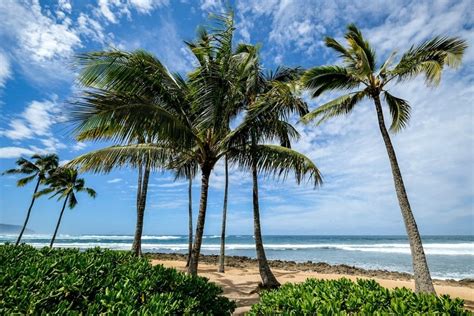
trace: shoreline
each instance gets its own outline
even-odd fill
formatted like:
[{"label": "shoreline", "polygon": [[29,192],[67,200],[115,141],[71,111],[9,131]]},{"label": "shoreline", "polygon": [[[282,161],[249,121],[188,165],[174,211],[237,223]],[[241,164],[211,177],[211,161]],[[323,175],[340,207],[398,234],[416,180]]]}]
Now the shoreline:
[{"label": "shoreline", "polygon": [[[257,260],[252,258],[235,256],[225,256],[225,273],[218,272],[218,255],[201,255],[198,270],[198,275],[206,278],[220,286],[223,290],[223,295],[236,302],[237,308],[233,315],[243,315],[250,310],[251,306],[259,301],[259,283],[261,282]],[[367,270],[346,265],[330,265],[326,263],[297,263],[292,261],[268,260],[273,272],[280,284],[304,282],[308,278],[331,280],[345,278],[355,281],[359,279],[373,279],[382,286],[389,289],[404,287],[414,290],[414,280],[410,274],[380,270]],[[468,279],[459,281],[451,280],[434,280],[435,289],[438,295],[443,295],[447,294],[454,298],[458,297],[464,300],[464,308],[474,312],[474,280]],[[152,265],[160,264],[166,267],[176,269],[185,273],[187,254],[167,253],[146,253],[145,258],[149,259]]]},{"label": "shoreline", "polygon": [[[268,260],[270,268],[296,272],[312,272],[320,274],[335,274],[347,276],[360,276],[368,278],[377,278],[401,281],[413,281],[413,277],[410,273],[376,269],[368,269],[342,264],[333,265],[323,262],[314,262],[310,261],[304,262],[297,262],[296,261],[278,260]],[[257,267],[257,259],[244,256],[225,256],[225,266],[228,267],[243,269]],[[144,256],[153,260],[168,261],[186,261],[188,254],[172,253],[144,253]],[[470,278],[458,280],[450,279],[437,279],[433,278],[434,285],[444,285],[466,287],[474,289],[474,278]],[[200,263],[212,265],[218,265],[219,255],[200,255]]]}]

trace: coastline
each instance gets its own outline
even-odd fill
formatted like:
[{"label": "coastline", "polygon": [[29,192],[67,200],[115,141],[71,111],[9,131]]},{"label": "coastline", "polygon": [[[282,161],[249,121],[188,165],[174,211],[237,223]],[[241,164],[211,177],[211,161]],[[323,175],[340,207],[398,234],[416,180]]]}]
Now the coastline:
[{"label": "coastline", "polygon": [[[310,262],[298,263],[293,261],[269,260],[269,264],[278,280],[283,284],[289,282],[299,283],[304,281],[308,278],[327,279],[338,279],[343,277],[353,280],[360,278],[373,279],[386,288],[405,287],[414,289],[414,282],[411,274],[382,270],[367,270],[346,265],[332,265],[325,263],[318,263]],[[218,255],[201,255],[199,266],[199,275],[203,276],[220,285],[224,291],[224,295],[236,302],[238,307],[234,315],[241,315],[250,309],[250,306],[260,300],[257,291],[260,278],[256,259],[246,257],[226,256],[226,273],[217,272]],[[465,308],[474,311],[474,279],[452,280],[440,280],[434,279],[435,289],[439,295],[447,294],[453,297],[459,297],[465,301]],[[148,253],[144,257],[149,258],[152,264],[161,264],[167,267],[171,267],[184,272],[187,255],[174,253]]]},{"label": "coastline", "polygon": [[[337,274],[351,276],[357,276],[369,278],[375,278],[405,281],[413,281],[413,276],[408,273],[385,270],[374,270],[361,268],[344,264],[333,265],[323,262],[300,262],[280,260],[268,260],[270,267],[276,269],[290,271],[313,272],[323,274]],[[238,268],[243,269],[257,267],[257,259],[243,256],[225,256],[225,263],[226,267]],[[186,261],[187,255],[178,253],[146,253],[145,256],[150,259],[164,261]],[[438,285],[460,286],[474,289],[474,279],[463,279],[459,280],[447,279],[433,279],[434,283]],[[200,255],[200,263],[212,265],[218,265],[219,255]]]}]

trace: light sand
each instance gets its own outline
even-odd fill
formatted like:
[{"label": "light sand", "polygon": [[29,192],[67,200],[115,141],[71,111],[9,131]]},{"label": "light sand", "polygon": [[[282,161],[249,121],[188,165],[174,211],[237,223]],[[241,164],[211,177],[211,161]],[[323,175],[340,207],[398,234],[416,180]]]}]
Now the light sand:
[{"label": "light sand", "polygon": [[[209,264],[199,264],[199,275],[207,278],[219,285],[223,288],[225,296],[235,301],[238,308],[233,315],[241,315],[250,309],[250,306],[258,301],[259,297],[254,291],[260,281],[260,276],[257,267],[247,268],[240,268],[226,267],[226,273],[221,273],[217,272],[217,266]],[[329,279],[337,279],[344,277],[353,280],[360,278],[368,278],[363,276],[335,274],[324,274],[306,271],[291,271],[280,269],[272,269],[278,280],[283,284],[289,282],[295,283],[304,281],[308,278]],[[448,294],[452,297],[459,297],[466,301],[466,308],[474,310],[474,289],[462,286],[435,285],[436,290],[439,295],[444,294]],[[403,287],[414,289],[414,281],[373,278],[383,286],[388,288]],[[152,259],[152,264],[161,264],[167,267],[175,268],[181,271],[185,271],[185,261],[172,261]]]}]

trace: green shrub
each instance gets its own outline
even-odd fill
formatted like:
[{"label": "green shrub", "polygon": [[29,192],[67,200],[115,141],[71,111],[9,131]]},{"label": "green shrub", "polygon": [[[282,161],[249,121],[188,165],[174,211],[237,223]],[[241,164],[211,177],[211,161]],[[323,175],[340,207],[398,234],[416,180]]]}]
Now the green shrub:
[{"label": "green shrub", "polygon": [[99,249],[93,249],[82,252],[76,249],[55,249],[45,248],[38,250],[30,246],[0,245],[0,315],[19,314],[73,314],[96,315],[101,313],[126,315],[205,314],[222,315],[231,314],[235,307],[235,303],[220,295],[222,291],[218,286],[201,277],[194,277],[159,265],[153,266],[145,259],[133,257],[131,253]]},{"label": "green shrub", "polygon": [[259,303],[252,306],[249,315],[273,315],[277,314],[290,315],[473,315],[463,309],[463,301],[457,298],[453,300],[449,296],[445,295],[438,297],[432,294],[416,294],[407,288],[398,288],[391,290],[384,288],[373,280],[364,280],[360,279],[354,282],[347,279],[331,280],[323,280],[309,279],[305,282],[300,284],[286,284],[277,290],[263,292]]}]

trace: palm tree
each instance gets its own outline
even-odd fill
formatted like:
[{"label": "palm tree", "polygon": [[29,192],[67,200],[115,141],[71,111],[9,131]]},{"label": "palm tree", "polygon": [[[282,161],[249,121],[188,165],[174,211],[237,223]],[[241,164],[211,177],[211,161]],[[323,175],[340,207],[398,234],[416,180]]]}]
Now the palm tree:
[{"label": "palm tree", "polygon": [[393,67],[394,53],[377,69],[375,52],[356,26],[352,24],[348,26],[346,36],[347,48],[332,38],[325,38],[326,45],[336,51],[343,60],[343,65],[333,65],[316,67],[306,71],[302,79],[304,86],[311,91],[313,99],[323,93],[334,90],[356,90],[335,99],[319,107],[305,116],[302,121],[307,122],[317,119],[319,123],[336,116],[348,114],[364,99],[371,99],[374,103],[380,129],[390,161],[395,188],[410,244],[415,282],[417,292],[435,292],[428,267],[419,232],[410,205],[394,149],[385,124],[381,99],[382,95],[387,105],[392,119],[390,130],[395,133],[403,129],[408,124],[411,108],[407,101],[395,96],[388,92],[387,87],[390,82],[401,82],[423,74],[428,85],[436,85],[440,82],[442,71],[445,66],[454,67],[459,66],[464,52],[467,47],[465,40],[454,37],[436,37],[411,48],[401,56],[397,63]]},{"label": "palm tree", "polygon": [[37,196],[53,193],[50,198],[58,196],[57,200],[65,199],[56,226],[56,227],[49,246],[52,247],[54,243],[64,212],[67,203],[70,209],[72,209],[76,206],[78,202],[75,194],[79,192],[86,192],[90,197],[95,198],[97,193],[93,189],[86,187],[84,179],[78,177],[78,173],[76,169],[66,168],[58,168],[44,183],[50,186],[36,193]]},{"label": "palm tree", "polygon": [[[235,130],[230,138],[230,142],[242,143],[243,147],[242,154],[236,157],[240,164],[249,168],[252,172],[253,192],[253,204],[254,234],[259,271],[262,279],[261,288],[275,288],[280,285],[270,269],[264,249],[261,228],[258,183],[258,173],[286,176],[290,170],[294,171],[298,184],[306,174],[314,180],[314,185],[318,186],[323,182],[319,171],[312,161],[302,154],[290,149],[292,139],[297,139],[299,135],[292,125],[287,122],[290,115],[295,114],[300,116],[307,113],[307,105],[299,96],[295,82],[299,77],[300,73],[299,69],[279,67],[275,72],[263,73],[259,64],[258,51],[255,46],[241,45],[240,50],[245,51],[254,56],[252,81],[247,86],[246,96],[247,114],[241,125]],[[267,141],[278,141],[282,146],[261,144]],[[262,159],[267,159],[269,163],[262,165]]]},{"label": "palm tree", "polygon": [[53,172],[58,166],[58,156],[55,154],[43,155],[35,154],[30,158],[35,161],[30,161],[24,158],[17,159],[16,163],[19,167],[15,169],[11,169],[4,172],[3,174],[25,174],[29,176],[22,178],[17,181],[17,186],[22,187],[37,178],[37,180],[30,205],[22,228],[16,242],[17,246],[20,242],[29,220],[32,208],[34,204],[39,185],[45,181],[47,176]]},{"label": "palm tree", "polygon": [[225,180],[224,191],[223,212],[221,228],[221,239],[220,250],[219,263],[218,272],[223,273],[225,272],[225,263],[224,265],[225,257],[225,249],[226,227],[227,213],[228,191],[229,182],[228,163],[228,159],[226,155],[224,161]]},{"label": "palm tree", "polygon": [[[80,55],[78,59],[82,69],[78,79],[80,84],[89,89],[85,91],[81,99],[74,104],[73,117],[76,123],[76,138],[81,141],[90,140],[112,140],[117,145],[89,153],[70,162],[70,166],[76,165],[83,159],[91,158],[91,164],[83,166],[82,171],[90,170],[97,172],[109,172],[115,167],[123,166],[111,160],[100,161],[107,155],[125,154],[134,149],[144,151],[130,161],[130,165],[138,170],[137,201],[136,205],[137,213],[136,224],[132,251],[136,256],[141,256],[141,241],[149,178],[151,170],[164,165],[158,166],[147,153],[147,147],[133,147],[145,143],[150,143],[157,136],[156,131],[150,124],[160,124],[166,128],[170,128],[170,122],[162,122],[163,118],[154,118],[146,119],[147,111],[150,106],[157,105],[158,109],[157,115],[163,114],[166,121],[167,110],[160,106],[164,98],[164,94],[158,84],[165,86],[175,84],[179,79],[170,74],[161,63],[148,53],[141,51],[130,53],[115,51],[108,52],[96,52]],[[131,87],[127,86],[121,80],[128,78],[125,72],[116,72],[116,67],[121,67],[130,72],[133,77],[135,90],[130,91]],[[140,124],[133,123],[133,119],[140,119]],[[168,87],[168,93],[173,94],[172,87]],[[156,76],[162,76],[159,83]],[[150,71],[149,64],[155,66]],[[141,86],[145,83],[149,85],[145,88]]]},{"label": "palm tree", "polygon": [[[81,56],[81,83],[88,89],[82,102],[76,104],[72,114],[77,123],[76,132],[96,140],[105,139],[114,141],[118,144],[83,155],[71,161],[70,165],[80,165],[82,169],[97,172],[107,172],[114,168],[126,166],[136,167],[146,160],[151,170],[159,169],[178,170],[185,164],[191,162],[201,169],[201,194],[191,258],[188,268],[189,274],[197,274],[198,263],[205,222],[210,175],[216,163],[222,158],[239,150],[228,146],[228,138],[230,134],[229,121],[245,108],[244,100],[250,56],[247,52],[234,52],[232,45],[234,27],[232,14],[216,17],[218,24],[209,35],[205,29],[198,29],[198,41],[186,43],[199,64],[188,76],[186,80],[175,74],[171,74],[161,62],[150,54],[143,51],[132,52],[110,51],[89,53]],[[146,143],[135,143],[135,135],[143,135]],[[266,155],[279,155],[270,147],[262,153]],[[285,164],[298,164],[292,157],[286,157]],[[259,168],[270,162],[263,158],[259,162]]]}]

